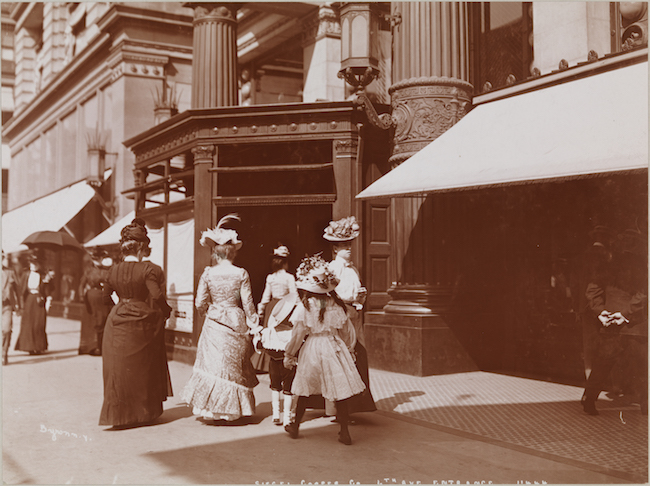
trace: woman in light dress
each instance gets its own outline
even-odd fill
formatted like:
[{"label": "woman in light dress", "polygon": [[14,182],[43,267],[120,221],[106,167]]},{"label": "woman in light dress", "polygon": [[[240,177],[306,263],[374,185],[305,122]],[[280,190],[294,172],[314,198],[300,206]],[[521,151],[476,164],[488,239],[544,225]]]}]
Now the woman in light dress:
[{"label": "woman in light dress", "polygon": [[261,329],[253,301],[248,271],[233,264],[237,251],[242,245],[235,230],[222,228],[229,221],[240,219],[235,215],[228,215],[220,220],[216,228],[202,232],[200,244],[211,248],[214,265],[206,267],[198,283],[195,305],[206,316],[197,347],[197,354],[191,377],[182,394],[183,400],[193,408],[193,413],[207,419],[233,421],[241,417],[252,416],[255,411],[255,398],[252,389],[259,383],[251,362],[253,351],[251,335],[258,335]]},{"label": "woman in light dress", "polygon": [[291,392],[298,397],[296,408],[296,421],[284,427],[292,438],[297,438],[299,427],[307,405],[307,397],[321,394],[325,399],[335,402],[337,418],[340,428],[338,440],[347,445],[352,444],[348,428],[348,399],[364,391],[365,386],[355,366],[353,352],[356,341],[354,328],[346,313],[345,304],[332,292],[339,282],[327,267],[327,263],[319,255],[303,259],[297,271],[297,284],[300,301],[294,310],[291,318],[294,328],[291,339],[286,347],[284,361],[285,367],[291,368],[297,364],[296,372]]}]

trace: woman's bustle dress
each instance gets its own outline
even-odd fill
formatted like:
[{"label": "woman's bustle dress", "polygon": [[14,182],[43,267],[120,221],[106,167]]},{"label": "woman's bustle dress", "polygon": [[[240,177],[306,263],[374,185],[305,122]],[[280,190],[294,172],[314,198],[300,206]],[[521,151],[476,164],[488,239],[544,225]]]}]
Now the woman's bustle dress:
[{"label": "woman's bustle dress", "polygon": [[[261,324],[264,328],[268,328],[268,320],[276,305],[282,298],[291,293],[297,294],[296,282],[294,276],[285,270],[281,269],[266,276],[265,286],[262,297],[258,307],[258,311],[263,317]],[[268,372],[270,356],[267,352],[255,352],[252,358],[253,367],[256,371],[263,372]]]},{"label": "woman's bustle dress", "polygon": [[163,411],[162,402],[172,395],[171,384],[167,361],[164,336],[164,327],[171,310],[165,299],[164,274],[160,267],[150,262],[124,261],[110,268],[104,290],[104,298],[109,299],[114,290],[120,299],[112,309],[106,321],[102,351],[104,390],[104,400],[99,425],[126,425],[149,422],[160,416]]},{"label": "woman's bustle dress", "polygon": [[235,420],[243,416],[252,416],[255,411],[255,398],[252,389],[259,383],[251,362],[253,350],[249,329],[257,328],[259,319],[254,306],[249,276],[247,271],[233,265],[227,261],[223,261],[217,265],[206,268],[199,280],[195,305],[199,309],[207,313],[198,343],[196,359],[191,377],[182,394],[183,401],[193,407],[193,413],[209,419]]},{"label": "woman's bustle dress", "polygon": [[326,399],[334,401],[343,400],[362,393],[365,386],[357,370],[350,352],[356,342],[354,328],[344,310],[330,298],[327,298],[326,309],[322,322],[319,320],[320,304],[316,298],[310,297],[310,310],[306,309],[302,302],[298,303],[290,319],[294,326],[293,334],[285,352],[285,356],[299,356],[292,388],[292,394],[300,396],[308,396],[321,395]]}]

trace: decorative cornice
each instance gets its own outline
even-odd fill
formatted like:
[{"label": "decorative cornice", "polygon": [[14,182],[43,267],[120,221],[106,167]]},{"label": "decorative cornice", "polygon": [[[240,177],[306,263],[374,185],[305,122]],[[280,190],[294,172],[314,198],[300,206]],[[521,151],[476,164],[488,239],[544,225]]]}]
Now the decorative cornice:
[{"label": "decorative cornice", "polygon": [[111,70],[111,80],[114,81],[123,75],[128,76],[134,76],[158,78],[164,77],[164,71],[165,67],[169,62],[169,57],[164,55],[154,55],[128,51],[120,49],[112,54],[107,61],[107,64]]}]

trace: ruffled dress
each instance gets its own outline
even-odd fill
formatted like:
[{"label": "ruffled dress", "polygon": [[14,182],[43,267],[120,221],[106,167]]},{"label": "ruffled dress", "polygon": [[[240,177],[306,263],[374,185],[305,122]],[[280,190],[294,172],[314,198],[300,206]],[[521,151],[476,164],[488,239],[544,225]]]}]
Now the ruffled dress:
[{"label": "ruffled dress", "polygon": [[319,321],[321,300],[310,297],[310,311],[300,302],[296,307],[290,319],[294,326],[292,337],[285,352],[288,357],[299,356],[291,392],[295,395],[302,396],[322,395],[325,399],[334,401],[343,400],[363,392],[365,386],[358,372],[350,351],[354,347],[356,339],[354,329],[344,310],[329,297],[325,303],[326,308],[323,320]]},{"label": "ruffled dress", "polygon": [[191,377],[182,394],[183,401],[193,407],[193,413],[208,419],[222,419],[232,421],[244,416],[252,416],[255,411],[255,398],[252,389],[259,383],[251,362],[253,350],[249,329],[258,328],[258,316],[255,311],[252,295],[249,276],[245,270],[224,261],[218,265],[206,268],[199,281],[195,306],[200,310],[208,309],[197,347],[197,354]]}]

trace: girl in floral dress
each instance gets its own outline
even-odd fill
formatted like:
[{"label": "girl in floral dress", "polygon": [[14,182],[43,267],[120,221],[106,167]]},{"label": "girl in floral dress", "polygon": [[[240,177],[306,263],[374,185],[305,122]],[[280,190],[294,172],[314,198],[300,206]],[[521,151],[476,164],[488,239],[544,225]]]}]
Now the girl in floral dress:
[{"label": "girl in floral dress", "polygon": [[356,341],[354,328],[345,311],[345,306],[333,292],[338,282],[328,268],[327,263],[319,255],[303,259],[297,271],[297,284],[300,301],[294,310],[291,318],[294,328],[291,339],[286,347],[284,361],[285,367],[291,368],[297,364],[296,372],[292,387],[292,393],[298,396],[296,411],[296,421],[284,427],[292,438],[297,438],[300,423],[305,411],[308,396],[321,395],[326,399],[336,402],[337,421],[340,425],[339,441],[347,445],[352,444],[348,428],[348,399],[362,392],[365,386],[355,366],[353,352]]}]

